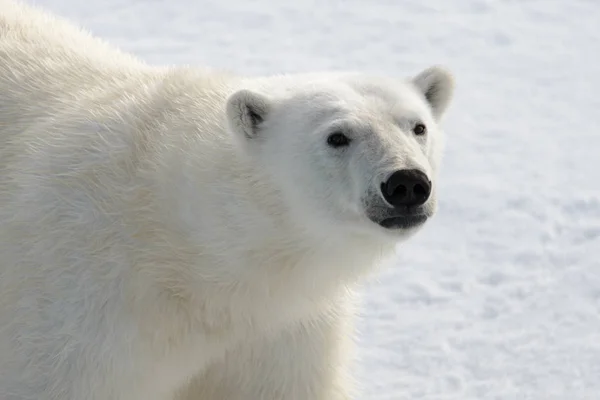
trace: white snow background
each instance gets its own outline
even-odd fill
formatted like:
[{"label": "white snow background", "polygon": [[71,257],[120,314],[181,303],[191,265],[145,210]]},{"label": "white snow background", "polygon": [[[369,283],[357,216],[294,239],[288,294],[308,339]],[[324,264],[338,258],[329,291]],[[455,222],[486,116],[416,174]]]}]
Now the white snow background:
[{"label": "white snow background", "polygon": [[330,69],[362,70],[407,77],[432,64],[444,64],[455,72],[457,80],[456,98],[446,120],[447,148],[442,171],[439,214],[416,239],[400,247],[397,263],[367,285],[359,327],[357,375],[364,389],[364,399],[486,400],[490,399],[600,400],[600,0],[280,0],[29,0],[70,18],[100,36],[154,64],[200,64],[252,74],[262,74]]}]

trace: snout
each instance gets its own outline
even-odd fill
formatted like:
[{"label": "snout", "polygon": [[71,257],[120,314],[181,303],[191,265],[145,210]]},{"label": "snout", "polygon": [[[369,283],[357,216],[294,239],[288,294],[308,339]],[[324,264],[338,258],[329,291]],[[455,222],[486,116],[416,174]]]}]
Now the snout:
[{"label": "snout", "polygon": [[388,179],[381,184],[381,192],[385,201],[394,207],[405,207],[409,208],[423,205],[427,200],[431,193],[431,183],[426,174],[419,170],[413,169],[397,170],[391,174]]},{"label": "snout", "polygon": [[415,169],[404,169],[395,171],[391,174],[380,184],[378,198],[372,203],[368,213],[371,219],[379,225],[387,229],[409,229],[422,225],[433,213],[431,205],[426,204],[431,195],[432,189],[432,184],[425,172]]}]

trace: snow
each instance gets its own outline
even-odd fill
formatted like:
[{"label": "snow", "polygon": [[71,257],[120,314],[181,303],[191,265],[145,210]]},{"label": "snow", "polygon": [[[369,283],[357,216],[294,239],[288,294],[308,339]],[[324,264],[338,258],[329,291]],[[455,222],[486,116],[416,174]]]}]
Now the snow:
[{"label": "snow", "polygon": [[592,400],[600,393],[600,112],[598,63],[600,59],[600,3],[592,0],[320,0],[286,1],[252,0],[104,0],[90,3],[73,0],[36,0],[40,4],[72,19],[112,42],[156,64],[203,64],[253,74],[333,69],[357,69],[407,77],[436,62],[449,66],[457,76],[457,96],[445,124],[448,143],[442,176],[440,213],[416,239],[399,247],[398,260],[366,285],[359,324],[357,374],[368,400],[400,399],[471,400],[479,399]]}]

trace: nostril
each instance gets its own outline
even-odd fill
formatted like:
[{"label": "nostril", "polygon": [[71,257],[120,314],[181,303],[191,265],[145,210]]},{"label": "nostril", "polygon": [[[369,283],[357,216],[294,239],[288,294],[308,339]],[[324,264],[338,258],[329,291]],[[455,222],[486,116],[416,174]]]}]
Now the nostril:
[{"label": "nostril", "polygon": [[428,194],[428,192],[424,186],[420,184],[416,184],[413,188],[413,193],[416,195],[420,196],[424,196]]},{"label": "nostril", "polygon": [[405,193],[409,190],[403,184],[400,180],[390,178],[386,182],[382,183],[382,193],[386,196],[392,197],[397,194],[400,194],[401,192]]}]

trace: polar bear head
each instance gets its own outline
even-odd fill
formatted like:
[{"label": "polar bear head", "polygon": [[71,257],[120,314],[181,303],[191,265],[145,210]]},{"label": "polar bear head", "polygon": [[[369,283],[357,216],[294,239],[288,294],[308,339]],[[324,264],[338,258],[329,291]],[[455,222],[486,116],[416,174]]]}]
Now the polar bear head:
[{"label": "polar bear head", "polygon": [[314,233],[335,234],[365,234],[395,240],[407,237],[419,229],[436,211],[437,176],[443,137],[438,125],[452,98],[454,83],[451,74],[443,68],[434,66],[409,79],[401,80],[350,73],[339,73],[312,75],[293,75],[250,80],[247,85],[231,94],[227,101],[226,112],[229,129],[254,164],[270,176],[284,204],[297,223]]}]

